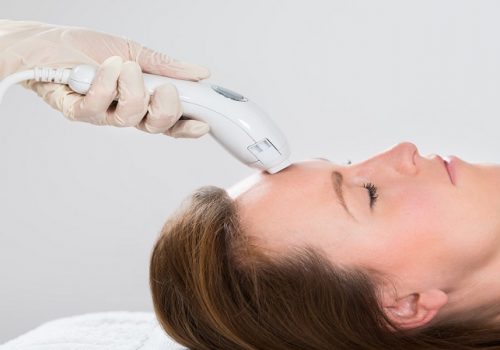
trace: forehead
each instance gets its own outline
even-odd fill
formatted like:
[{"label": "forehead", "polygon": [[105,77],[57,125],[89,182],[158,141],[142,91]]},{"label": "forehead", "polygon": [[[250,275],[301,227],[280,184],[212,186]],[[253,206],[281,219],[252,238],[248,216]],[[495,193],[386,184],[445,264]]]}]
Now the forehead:
[{"label": "forehead", "polygon": [[278,173],[271,175],[264,171],[254,173],[234,184],[226,189],[229,194],[233,199],[237,200],[242,198],[244,194],[248,194],[250,192],[261,191],[264,189],[270,190],[274,188],[291,186],[295,186],[307,177],[318,175],[318,171],[326,170],[326,162],[317,160],[303,160],[305,161],[296,162]]},{"label": "forehead", "polygon": [[235,201],[239,210],[241,222],[247,233],[252,235],[272,245],[285,245],[305,243],[314,243],[314,238],[319,236],[334,225],[338,226],[347,221],[346,217],[336,199],[331,180],[332,164],[324,161],[301,161],[276,174],[270,175],[263,172],[254,174],[232,186],[228,191]]}]

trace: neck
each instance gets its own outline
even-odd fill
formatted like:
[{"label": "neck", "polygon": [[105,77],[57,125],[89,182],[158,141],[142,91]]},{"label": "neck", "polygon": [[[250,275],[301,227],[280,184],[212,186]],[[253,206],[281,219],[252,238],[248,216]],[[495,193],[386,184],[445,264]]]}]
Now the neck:
[{"label": "neck", "polygon": [[[448,291],[449,302],[442,310],[443,318],[450,317],[457,320],[470,321],[478,320],[500,324],[500,221],[496,225],[492,223],[491,234],[480,238],[486,241],[487,245],[480,244],[481,254],[476,255],[483,259],[477,267],[470,264],[466,266],[454,266],[453,270],[463,272],[456,275]],[[474,171],[480,171],[483,178],[482,185],[487,192],[491,194],[490,206],[492,210],[486,218],[500,218],[500,196],[498,195],[500,186],[500,166],[491,164],[474,164]]]},{"label": "neck", "polygon": [[448,294],[449,300],[448,305],[442,311],[442,319],[454,319],[462,321],[480,321],[490,323],[500,324],[500,246],[496,254],[491,257],[483,266],[467,274],[458,280],[453,288],[451,288]]}]

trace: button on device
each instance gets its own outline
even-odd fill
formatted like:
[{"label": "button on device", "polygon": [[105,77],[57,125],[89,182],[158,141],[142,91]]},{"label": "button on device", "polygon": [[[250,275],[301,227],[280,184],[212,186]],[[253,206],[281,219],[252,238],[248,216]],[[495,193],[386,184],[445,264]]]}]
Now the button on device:
[{"label": "button on device", "polygon": [[223,96],[239,102],[245,102],[248,100],[244,96],[240,94],[230,90],[217,85],[211,85],[212,89]]}]

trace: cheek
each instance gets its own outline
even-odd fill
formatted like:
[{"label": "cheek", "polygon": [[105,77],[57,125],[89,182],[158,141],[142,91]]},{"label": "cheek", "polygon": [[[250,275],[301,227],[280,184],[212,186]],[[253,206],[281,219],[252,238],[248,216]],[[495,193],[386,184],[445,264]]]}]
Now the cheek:
[{"label": "cheek", "polygon": [[418,264],[424,261],[433,261],[442,254],[443,249],[446,245],[449,228],[445,223],[446,219],[443,212],[443,203],[437,198],[422,191],[411,192],[407,191],[404,196],[393,197],[391,201],[386,202],[382,212],[378,213],[379,217],[373,223],[371,232],[366,234],[366,239],[360,246],[364,247],[361,259],[365,260],[365,264],[380,270],[395,272],[401,269],[406,269],[411,265]]},{"label": "cheek", "polygon": [[[412,193],[412,199],[401,200],[400,218],[399,222],[407,221],[407,226],[413,226],[408,228],[408,239],[415,246],[405,249],[408,253],[433,263],[445,261],[450,264],[465,265],[472,267],[481,265],[497,252],[497,231],[494,226],[495,220],[489,220],[484,208],[484,204],[489,202],[484,198],[480,198],[469,194],[465,194],[454,188],[435,186],[428,188],[421,186],[419,192]],[[393,237],[397,242],[397,231]],[[398,241],[401,246],[404,242]],[[415,251],[420,247],[420,252]]]},{"label": "cheek", "polygon": [[418,256],[423,254],[427,250],[439,247],[446,233],[446,225],[443,225],[442,204],[434,198],[430,196],[426,196],[422,191],[418,193],[407,193],[405,197],[400,199],[392,210],[393,214],[389,218],[386,225],[389,234],[387,244],[389,245],[402,256]]},{"label": "cheek", "polygon": [[437,185],[421,184],[417,183],[401,192],[401,187],[394,186],[394,192],[381,191],[378,206],[370,220],[364,226],[361,233],[353,236],[355,240],[349,241],[348,253],[343,256],[347,262],[391,273],[399,273],[406,276],[411,271],[416,276],[425,276],[430,272],[440,268],[477,268],[485,264],[496,255],[500,244],[500,229],[497,217],[491,213],[491,201],[486,200],[487,196],[460,189]]}]

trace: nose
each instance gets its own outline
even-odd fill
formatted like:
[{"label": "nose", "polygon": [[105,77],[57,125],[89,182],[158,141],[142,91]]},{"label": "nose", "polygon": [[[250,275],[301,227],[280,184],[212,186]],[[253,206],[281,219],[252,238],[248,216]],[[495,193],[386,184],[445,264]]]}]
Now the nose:
[{"label": "nose", "polygon": [[395,172],[402,175],[414,175],[418,170],[416,163],[418,155],[418,149],[412,142],[401,142],[382,152],[360,164],[362,166],[368,167],[374,174],[385,175],[389,175],[390,172]]}]

